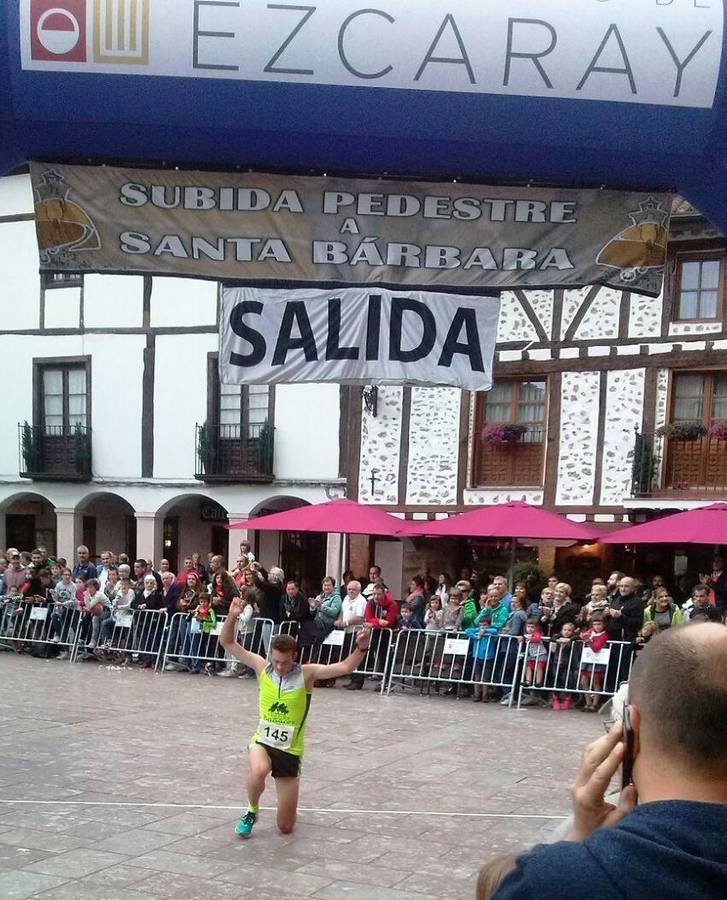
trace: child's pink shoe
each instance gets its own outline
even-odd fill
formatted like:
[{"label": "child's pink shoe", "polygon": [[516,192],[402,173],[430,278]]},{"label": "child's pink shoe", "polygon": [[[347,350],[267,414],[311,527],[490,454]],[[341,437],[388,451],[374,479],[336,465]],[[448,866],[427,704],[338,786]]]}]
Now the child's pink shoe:
[{"label": "child's pink shoe", "polygon": [[572,707],[572,699],[569,695],[563,700],[561,708],[565,710],[570,710]]},{"label": "child's pink shoe", "polygon": [[552,701],[552,708],[555,710],[559,710],[563,707],[561,707],[561,703],[557,695],[554,695]]}]

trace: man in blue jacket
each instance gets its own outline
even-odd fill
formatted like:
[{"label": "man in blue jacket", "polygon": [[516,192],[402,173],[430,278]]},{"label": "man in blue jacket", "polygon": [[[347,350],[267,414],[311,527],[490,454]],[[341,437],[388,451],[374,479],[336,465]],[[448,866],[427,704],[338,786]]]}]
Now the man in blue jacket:
[{"label": "man in blue jacket", "polygon": [[651,640],[636,662],[630,684],[629,708],[633,740],[633,782],[621,792],[618,807],[604,800],[611,780],[623,762],[625,750],[621,723],[586,748],[573,788],[574,819],[566,840],[550,845],[540,845],[519,857],[493,897],[497,900],[542,898],[545,877],[559,900],[641,900],[645,898],[727,898],[727,722],[727,627],[708,623],[668,630]]}]

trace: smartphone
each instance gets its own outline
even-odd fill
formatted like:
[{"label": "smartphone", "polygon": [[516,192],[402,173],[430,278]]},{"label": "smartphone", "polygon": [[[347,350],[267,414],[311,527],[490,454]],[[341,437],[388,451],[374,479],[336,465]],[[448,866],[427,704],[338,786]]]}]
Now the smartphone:
[{"label": "smartphone", "polygon": [[625,703],[623,713],[624,746],[625,744],[624,756],[622,764],[622,790],[632,783],[633,762],[634,748],[634,736],[630,718],[630,707]]}]

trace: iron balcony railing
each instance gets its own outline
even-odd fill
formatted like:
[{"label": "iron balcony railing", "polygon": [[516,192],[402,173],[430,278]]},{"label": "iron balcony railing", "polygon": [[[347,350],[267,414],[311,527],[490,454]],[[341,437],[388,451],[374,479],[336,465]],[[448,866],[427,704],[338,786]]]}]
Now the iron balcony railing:
[{"label": "iron balcony railing", "polygon": [[664,436],[657,434],[643,434],[637,431],[635,436],[632,477],[632,493],[634,497],[651,497],[688,496],[698,498],[705,495],[727,494],[727,441],[712,435],[698,436],[692,439]]},{"label": "iron balcony railing", "polygon": [[271,482],[274,478],[273,466],[274,458],[274,429],[266,422],[261,424],[239,425],[196,425],[196,457],[195,478],[204,481],[249,482]]},{"label": "iron balcony railing", "polygon": [[87,481],[92,479],[92,446],[91,429],[81,424],[56,426],[32,426],[26,422],[18,425],[19,472],[21,477],[30,478],[34,480]]}]

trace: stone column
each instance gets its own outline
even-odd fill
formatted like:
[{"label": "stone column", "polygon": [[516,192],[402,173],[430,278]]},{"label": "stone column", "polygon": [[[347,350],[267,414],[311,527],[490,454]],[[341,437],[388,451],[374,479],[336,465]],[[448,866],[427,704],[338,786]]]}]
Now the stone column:
[{"label": "stone column", "polygon": [[76,549],[82,541],[82,516],[74,509],[55,508],[56,520],[56,544],[57,556],[65,558],[70,568],[76,563]]},{"label": "stone column", "polygon": [[137,556],[140,558],[153,560],[154,566],[158,569],[159,562],[163,557],[163,518],[154,513],[142,512],[135,512],[137,528]]},{"label": "stone column", "polygon": [[325,575],[331,575],[336,578],[336,584],[340,585],[343,572],[344,561],[342,556],[343,551],[344,539],[343,535],[335,533],[330,533],[327,535],[326,556],[326,566]]},{"label": "stone column", "polygon": [[[239,546],[242,541],[250,540],[251,545],[250,535],[247,529],[229,529],[228,534],[227,565],[230,571],[236,567],[236,561],[239,555]],[[247,518],[249,514],[237,514],[229,513],[228,518],[230,523],[243,520]]]}]

